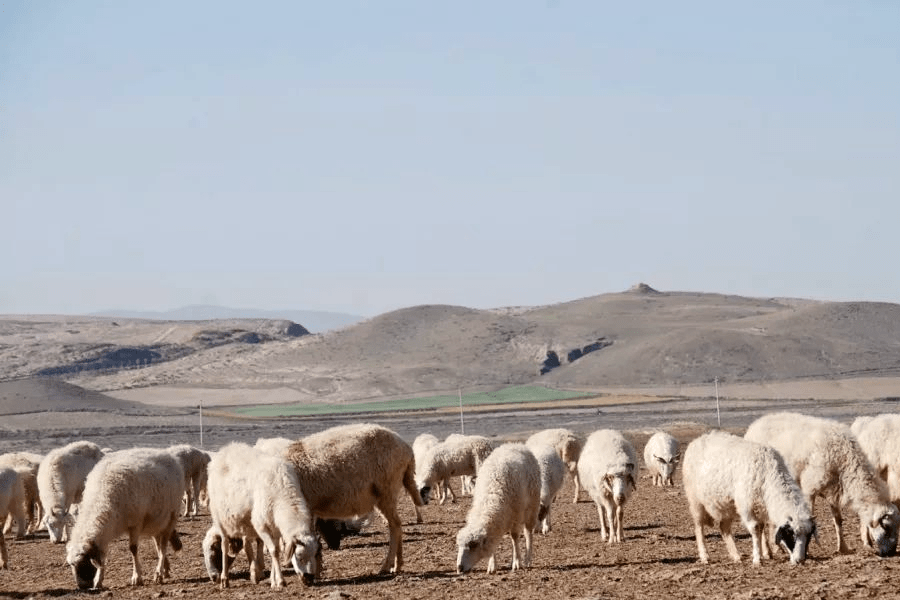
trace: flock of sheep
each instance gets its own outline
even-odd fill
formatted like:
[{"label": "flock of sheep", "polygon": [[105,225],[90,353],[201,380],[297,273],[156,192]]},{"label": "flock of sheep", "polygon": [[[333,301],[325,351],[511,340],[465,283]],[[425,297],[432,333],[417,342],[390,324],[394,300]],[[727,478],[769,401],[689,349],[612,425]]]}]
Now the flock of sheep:
[{"label": "flock of sheep", "polygon": [[[398,572],[403,564],[402,525],[396,506],[408,494],[422,523],[421,505],[454,497],[448,481],[459,476],[473,500],[464,525],[457,534],[457,572],[465,574],[486,558],[488,572],[496,572],[495,551],[504,535],[512,538],[512,569],[527,567],[532,560],[534,531],[551,532],[551,508],[567,474],[575,480],[575,502],[583,488],[597,505],[601,538],[611,544],[624,541],[624,506],[638,485],[638,458],[634,447],[620,432],[604,428],[584,437],[563,428],[540,431],[521,443],[496,444],[481,436],[452,435],[442,441],[429,434],[419,435],[411,446],[392,430],[371,423],[331,428],[295,441],[282,438],[261,439],[253,446],[234,442],[211,454],[184,444],[164,449],[136,448],[114,452],[87,441],[74,442],[42,456],[23,452],[0,455],[0,520],[19,537],[45,526],[52,542],[66,542],[66,558],[79,589],[102,586],[109,543],[127,533],[133,561],[132,585],[140,585],[145,577],[137,554],[139,537],[152,537],[158,554],[154,582],[169,578],[168,546],[182,548],[176,528],[179,515],[195,514],[206,501],[213,522],[203,539],[203,557],[210,580],[228,588],[230,566],[241,550],[247,555],[252,583],[263,579],[264,547],[270,558],[270,586],[283,587],[282,562],[289,561],[304,583],[316,581],[322,570],[322,540],[331,549],[339,547],[341,530],[376,510],[387,523],[390,543],[379,572]],[[655,432],[644,447],[644,461],[655,485],[673,485],[673,473],[679,462],[701,562],[708,563],[704,528],[717,524],[731,559],[741,561],[731,529],[738,519],[751,535],[753,564],[772,557],[772,549],[785,549],[792,563],[801,563],[816,532],[812,504],[821,496],[831,509],[839,553],[847,551],[840,510],[847,507],[859,516],[861,542],[882,557],[896,552],[900,515],[895,504],[900,501],[900,414],[858,418],[851,428],[836,421],[791,413],[765,414],[751,425],[743,438],[716,430],[692,440],[681,455],[677,441],[666,432]],[[4,536],[0,534],[0,569],[9,562]]]}]

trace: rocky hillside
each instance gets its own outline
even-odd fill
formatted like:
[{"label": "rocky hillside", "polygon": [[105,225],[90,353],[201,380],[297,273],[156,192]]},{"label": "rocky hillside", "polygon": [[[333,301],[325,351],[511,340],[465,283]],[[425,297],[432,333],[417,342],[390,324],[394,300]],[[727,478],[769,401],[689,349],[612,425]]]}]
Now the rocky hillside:
[{"label": "rocky hillside", "polygon": [[[116,323],[95,319],[91,328],[82,321],[28,321],[31,331],[8,332],[24,325],[0,320],[0,363],[3,377],[37,374],[53,367],[53,375],[91,389],[112,390],[156,385],[287,388],[308,399],[338,401],[541,382],[560,387],[589,388],[593,386],[707,383],[716,377],[732,382],[742,382],[900,374],[900,305],[877,303],[823,303],[799,300],[752,298],[703,293],[659,292],[643,284],[623,293],[606,294],[543,307],[489,310],[440,305],[418,306],[387,313],[338,331],[294,337],[281,325],[261,321],[252,326],[220,321],[186,323],[135,321]],[[80,350],[89,329],[95,346],[106,343],[111,351],[127,347],[155,348],[169,343],[184,354],[165,360],[149,360],[126,369],[58,370],[85,360]]]}]

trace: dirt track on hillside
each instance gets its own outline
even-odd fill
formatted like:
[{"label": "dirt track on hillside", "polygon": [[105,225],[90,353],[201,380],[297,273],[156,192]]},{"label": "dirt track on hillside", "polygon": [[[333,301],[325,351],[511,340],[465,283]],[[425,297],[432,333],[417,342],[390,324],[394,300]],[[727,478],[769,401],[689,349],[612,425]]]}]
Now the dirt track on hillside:
[{"label": "dirt track on hillside", "polygon": [[[535,535],[534,564],[527,570],[508,572],[509,540],[503,541],[498,552],[499,573],[487,576],[483,562],[474,573],[462,576],[455,574],[455,534],[464,523],[470,500],[462,497],[458,503],[424,508],[425,524],[415,525],[411,504],[405,497],[400,503],[404,527],[404,565],[402,574],[385,578],[373,575],[386,551],[386,529],[379,519],[360,536],[346,539],[341,551],[325,551],[326,570],[321,581],[309,588],[289,573],[287,591],[273,591],[265,584],[252,585],[243,555],[235,566],[235,580],[230,590],[221,590],[207,579],[200,551],[201,538],[209,524],[208,513],[179,525],[185,549],[173,559],[171,581],[132,589],[128,584],[131,567],[125,539],[115,542],[109,554],[105,596],[131,600],[166,597],[239,599],[301,597],[324,598],[389,598],[402,600],[429,597],[545,600],[549,598],[750,598],[818,598],[895,596],[900,569],[900,558],[879,559],[860,547],[856,517],[845,513],[845,526],[853,553],[841,556],[834,554],[834,531],[820,504],[817,514],[821,542],[812,546],[808,562],[792,568],[783,554],[757,568],[749,564],[749,537],[741,530],[737,543],[746,561],[738,566],[730,563],[718,534],[706,536],[712,563],[707,566],[697,563],[695,541],[678,472],[675,488],[653,488],[643,470],[638,489],[625,509],[625,543],[611,546],[600,542],[596,507],[584,495],[578,504],[571,504],[573,486],[568,479],[553,507],[554,530],[547,536]],[[0,572],[0,596],[18,598],[85,597],[75,591],[74,578],[64,562],[64,546],[50,544],[44,531],[35,538],[15,541],[8,538],[10,570]],[[139,550],[147,571],[154,565],[152,543],[146,539]],[[684,444],[704,430],[700,427],[683,427],[673,431]],[[628,434],[640,452],[648,435]]]}]

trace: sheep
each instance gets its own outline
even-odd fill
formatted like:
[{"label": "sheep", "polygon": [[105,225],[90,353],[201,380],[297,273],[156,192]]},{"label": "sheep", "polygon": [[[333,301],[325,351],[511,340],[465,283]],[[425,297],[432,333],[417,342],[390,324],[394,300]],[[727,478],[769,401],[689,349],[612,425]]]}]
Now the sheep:
[{"label": "sheep", "polygon": [[165,552],[169,543],[178,552],[182,546],[175,528],[184,489],[184,472],[178,460],[169,451],[146,448],[136,448],[112,453],[100,460],[86,479],[81,509],[67,545],[66,561],[72,568],[78,589],[100,588],[105,574],[108,545],[124,533],[128,534],[133,566],[131,586],[143,584],[143,574],[138,555],[138,543],[141,536],[151,536],[155,543],[158,559],[153,581],[161,584],[169,575],[169,562]]},{"label": "sheep", "polygon": [[552,504],[563,484],[567,468],[565,464],[554,447],[537,442],[525,443],[537,460],[540,468],[541,482],[540,504],[538,518],[541,524],[541,532],[546,535],[551,529],[551,520],[550,515]]},{"label": "sheep", "polygon": [[766,538],[766,525],[771,522],[776,528],[774,539],[776,544],[783,544],[790,554],[790,562],[797,565],[805,560],[810,537],[816,533],[810,506],[797,483],[790,475],[781,457],[774,449],[725,432],[713,431],[691,441],[684,454],[683,483],[693,521],[700,562],[707,565],[709,558],[704,542],[704,526],[710,526],[717,522],[727,549],[734,563],[742,561],[731,531],[732,522],[738,517],[752,536],[752,564],[758,565],[762,556],[769,559],[769,550]]},{"label": "sheep", "polygon": [[678,442],[672,435],[663,431],[657,431],[650,438],[644,447],[644,458],[645,464],[653,479],[653,484],[658,486],[673,485],[673,477],[676,466],[679,459]]},{"label": "sheep", "polygon": [[[315,518],[315,528],[321,536],[330,550],[339,550],[342,538],[351,535],[358,534],[371,518],[371,512],[365,515],[357,515],[344,519],[329,519]],[[259,438],[253,447],[276,457],[287,458],[287,449],[294,441],[286,438],[277,437],[275,438]],[[414,506],[417,523],[422,523],[422,517],[418,506]]]},{"label": "sheep", "polygon": [[[24,535],[25,523],[25,513],[24,509],[25,495],[22,475],[16,469],[9,467],[0,467],[0,523],[5,523],[8,515],[16,522],[19,536]],[[0,569],[6,569],[8,565],[8,555],[4,535],[0,532]]]},{"label": "sheep", "polygon": [[38,492],[45,515],[45,522],[52,543],[61,543],[68,534],[73,518],[69,508],[74,504],[80,503],[87,476],[97,462],[104,457],[99,445],[86,441],[77,441],[51,451],[42,460],[37,473]]},{"label": "sheep", "polygon": [[168,450],[181,464],[185,475],[184,508],[183,516],[198,516],[201,491],[207,487],[207,475],[208,464],[211,459],[210,455],[202,450],[186,444],[170,446]]},{"label": "sheep", "polygon": [[886,487],[874,473],[857,441],[847,426],[836,421],[793,413],[773,413],[761,417],[751,424],[744,435],[746,439],[771,446],[780,453],[791,474],[797,481],[813,508],[816,497],[822,496],[829,505],[836,531],[838,552],[845,554],[848,550],[842,531],[841,506],[848,506],[857,513],[860,523],[860,534],[863,544],[871,548],[881,557],[896,551],[900,513],[890,501]]},{"label": "sheep", "polygon": [[[511,570],[529,566],[532,558],[532,532],[537,526],[541,500],[541,474],[538,462],[534,455],[523,443],[508,443],[500,446],[486,459],[475,481],[472,504],[466,518],[466,523],[457,534],[457,573],[468,573],[483,557],[488,557],[487,573],[496,572],[495,550],[503,535],[508,533],[512,539],[512,555]],[[520,560],[519,537],[521,533],[525,539],[525,554]]]},{"label": "sheep", "polygon": [[412,448],[399,435],[387,428],[373,424],[352,424],[330,428],[297,441],[288,448],[287,457],[295,465],[302,490],[311,511],[315,516],[328,519],[339,519],[365,514],[376,508],[387,521],[389,529],[389,545],[387,554],[380,568],[380,573],[399,572],[402,565],[402,524],[397,511],[397,498],[402,488],[406,489],[416,507],[424,504],[415,485],[415,462]]},{"label": "sheep", "polygon": [[[588,436],[578,462],[578,472],[581,483],[594,501],[598,510],[600,521],[601,538],[611,543],[624,541],[623,524],[624,505],[636,487],[637,456],[633,446],[619,431],[605,429],[596,431]],[[607,535],[607,524],[610,528]]]},{"label": "sheep", "polygon": [[[489,439],[481,436],[463,436],[456,434],[439,443],[427,450],[421,464],[417,463],[415,480],[424,504],[429,504],[432,486],[453,476],[475,475],[483,461],[489,456],[493,449],[493,445]],[[451,500],[455,502],[455,496],[450,489]]]},{"label": "sheep", "polygon": [[[434,434],[424,433],[417,436],[412,443],[412,447],[417,465],[423,464],[426,452],[430,449],[441,442]],[[441,505],[445,502],[447,495],[452,492],[448,480],[444,479],[440,484],[439,489],[439,498]],[[421,523],[421,516],[417,506],[417,522]]]},{"label": "sheep", "polygon": [[[209,465],[208,489],[213,526],[205,538],[203,551],[208,573],[215,582],[217,573],[221,588],[229,587],[229,567],[228,552],[222,549],[222,540],[240,538],[251,563],[251,582],[257,583],[262,571],[260,541],[264,544],[271,557],[271,588],[279,588],[285,585],[281,570],[281,544],[284,540],[292,550],[292,561],[297,572],[305,583],[310,584],[319,573],[318,555],[319,545],[314,531],[313,518],[301,489],[296,470],[287,460],[241,443],[231,443],[219,450]],[[258,548],[253,552],[253,541]]]},{"label": "sheep", "polygon": [[577,503],[581,488],[578,472],[577,463],[583,447],[584,440],[576,434],[568,429],[557,428],[543,430],[531,435],[526,441],[526,445],[542,443],[553,446],[566,465],[573,480],[575,489],[573,503]]},{"label": "sheep", "polygon": [[[43,514],[38,492],[37,479],[37,471],[44,456],[29,452],[16,452],[0,455],[0,467],[10,467],[19,471],[21,476],[24,489],[26,518],[28,523],[26,533],[34,533],[39,527]],[[12,525],[12,520],[8,519],[4,528],[4,533],[8,532]]]},{"label": "sheep", "polygon": [[886,484],[888,488],[889,497],[895,505],[900,505],[900,415],[894,414],[884,414],[874,417],[858,417],[852,425],[851,429],[875,472]]}]

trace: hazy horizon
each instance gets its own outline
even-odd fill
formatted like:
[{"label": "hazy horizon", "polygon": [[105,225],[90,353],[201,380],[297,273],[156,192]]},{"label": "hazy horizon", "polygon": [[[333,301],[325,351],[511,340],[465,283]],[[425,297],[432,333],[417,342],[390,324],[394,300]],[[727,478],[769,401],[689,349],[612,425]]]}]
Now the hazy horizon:
[{"label": "hazy horizon", "polygon": [[543,305],[627,289],[640,281],[662,290],[813,299],[900,302],[900,280],[889,274],[900,211],[900,55],[900,3],[653,2],[637,5],[562,0],[435,5],[397,1],[251,4],[233,2],[79,3],[11,1],[0,6],[0,196],[5,226],[0,242],[0,314],[86,314],[107,310],[166,311],[196,303],[267,310],[317,310],[371,316],[418,304],[453,304],[477,308]]}]

